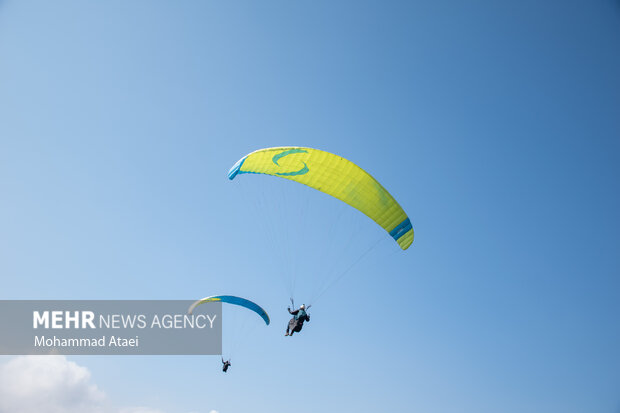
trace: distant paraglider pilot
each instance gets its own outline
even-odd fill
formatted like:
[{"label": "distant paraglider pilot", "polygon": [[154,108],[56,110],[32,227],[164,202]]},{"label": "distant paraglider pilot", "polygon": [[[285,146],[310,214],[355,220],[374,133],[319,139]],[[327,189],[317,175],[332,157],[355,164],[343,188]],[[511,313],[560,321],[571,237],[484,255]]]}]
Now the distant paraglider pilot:
[{"label": "distant paraglider pilot", "polygon": [[305,321],[310,321],[310,317],[306,312],[306,307],[302,304],[299,309],[295,310],[296,311],[291,311],[290,306],[288,309],[289,313],[294,316],[289,322],[287,327],[285,336],[292,336],[294,332],[300,332],[302,328]]},{"label": "distant paraglider pilot", "polygon": [[223,358],[222,359],[223,366],[222,370],[223,372],[227,372],[228,368],[231,366],[230,359],[226,361],[225,362]]}]

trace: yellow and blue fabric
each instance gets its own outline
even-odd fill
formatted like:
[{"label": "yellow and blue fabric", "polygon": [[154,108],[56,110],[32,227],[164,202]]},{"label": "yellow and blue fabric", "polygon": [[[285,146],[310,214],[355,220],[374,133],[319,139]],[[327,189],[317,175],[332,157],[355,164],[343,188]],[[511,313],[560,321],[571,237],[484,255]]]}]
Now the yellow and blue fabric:
[{"label": "yellow and blue fabric", "polygon": [[298,182],[330,195],[359,210],[373,220],[390,234],[404,251],[413,243],[414,233],[410,219],[392,195],[373,177],[357,165],[337,155],[316,149],[301,147],[277,147],[257,150],[240,159],[229,171],[228,176],[231,181],[239,174],[263,174],[276,176]]},{"label": "yellow and blue fabric", "polygon": [[268,326],[270,323],[270,319],[268,315],[265,310],[255,303],[249,300],[240,297],[225,295],[220,295],[216,296],[212,296],[204,298],[193,303],[189,308],[188,313],[191,314],[196,307],[202,304],[209,302],[221,302],[240,306],[248,309],[258,314],[265,322]]}]

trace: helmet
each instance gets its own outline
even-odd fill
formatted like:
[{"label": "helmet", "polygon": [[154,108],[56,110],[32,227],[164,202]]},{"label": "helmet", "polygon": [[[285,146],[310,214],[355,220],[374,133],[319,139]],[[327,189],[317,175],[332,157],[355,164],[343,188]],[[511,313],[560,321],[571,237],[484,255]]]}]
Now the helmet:
[{"label": "helmet", "polygon": [[300,309],[304,310],[306,308],[305,305],[306,304],[302,304],[300,307]]}]

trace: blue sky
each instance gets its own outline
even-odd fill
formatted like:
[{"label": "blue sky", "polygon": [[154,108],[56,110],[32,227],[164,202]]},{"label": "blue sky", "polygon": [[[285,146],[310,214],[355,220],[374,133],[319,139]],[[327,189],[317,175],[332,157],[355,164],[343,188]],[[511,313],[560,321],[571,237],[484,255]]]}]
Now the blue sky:
[{"label": "blue sky", "polygon": [[[248,345],[241,345],[229,375],[220,374],[217,357],[75,357],[69,359],[90,370],[93,381],[118,405],[145,405],[168,413],[273,411],[514,412],[619,412],[620,404],[619,158],[620,152],[620,4],[616,1],[427,2],[413,1],[262,1],[107,1],[20,2],[0,1],[0,269],[2,299],[193,299],[219,292],[252,297],[271,314],[272,326],[253,329]],[[297,338],[283,338],[288,293],[276,271],[278,252],[262,237],[257,210],[242,192],[252,186],[227,181],[227,169],[244,154],[261,147],[301,144],[338,153],[368,170],[397,198],[412,220],[417,235],[412,248],[402,253],[387,241],[324,295],[312,310],[313,320]],[[285,186],[314,205],[304,228],[311,230],[341,207],[320,196]],[[324,247],[318,232],[309,237],[296,265],[314,264]],[[360,240],[381,240],[381,231],[360,217]],[[267,191],[280,191],[278,184],[245,175]]]}]

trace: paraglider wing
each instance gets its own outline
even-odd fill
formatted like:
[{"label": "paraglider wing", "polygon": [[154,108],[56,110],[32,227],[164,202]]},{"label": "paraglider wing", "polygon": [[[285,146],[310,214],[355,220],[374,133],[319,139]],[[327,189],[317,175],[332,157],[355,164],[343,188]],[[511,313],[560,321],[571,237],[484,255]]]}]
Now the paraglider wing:
[{"label": "paraglider wing", "polygon": [[202,304],[209,302],[222,302],[240,306],[248,309],[258,314],[265,322],[268,326],[270,323],[270,319],[268,315],[265,310],[255,303],[246,299],[240,297],[225,295],[220,295],[216,296],[212,296],[204,298],[193,303],[189,308],[188,313],[191,314],[196,307]]},{"label": "paraglider wing", "polygon": [[301,147],[278,147],[257,150],[240,159],[230,170],[228,174],[229,179],[233,180],[237,175],[249,173],[277,176],[304,184],[334,197],[357,209],[372,219],[392,236],[404,251],[413,243],[414,233],[411,222],[399,204],[383,186],[368,173],[353,163],[337,155],[316,149]]}]

